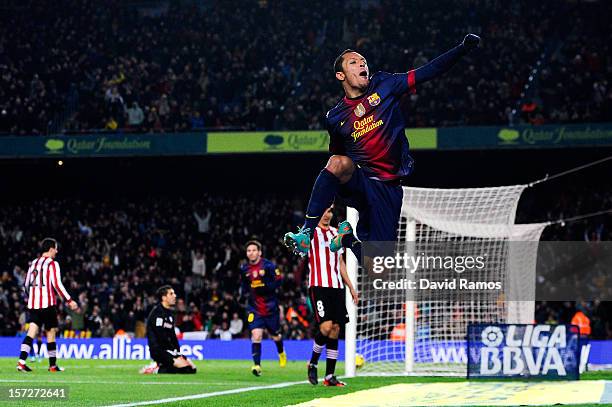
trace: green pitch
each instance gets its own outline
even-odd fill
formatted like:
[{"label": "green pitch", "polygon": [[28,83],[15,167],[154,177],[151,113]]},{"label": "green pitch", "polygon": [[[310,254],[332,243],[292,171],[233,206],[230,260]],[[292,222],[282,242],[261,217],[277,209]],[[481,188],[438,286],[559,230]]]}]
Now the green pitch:
[{"label": "green pitch", "polygon": [[[15,370],[15,359],[0,359],[0,387],[5,397],[9,388],[64,386],[68,388],[68,401],[62,401],[62,406],[101,406],[125,403],[135,403],[210,393],[233,391],[237,393],[163,403],[168,406],[281,406],[377,387],[398,383],[461,381],[455,378],[360,377],[346,380],[349,386],[345,388],[330,388],[306,384],[306,362],[289,362],[286,368],[280,369],[277,363],[264,361],[262,377],[254,377],[250,372],[251,363],[247,361],[222,361],[214,360],[197,362],[198,373],[194,375],[140,375],[137,370],[145,364],[137,361],[99,360],[64,360],[59,364],[67,369],[61,373],[47,373],[47,361],[29,364],[35,371],[29,374],[19,373]],[[1,405],[38,406],[45,404],[59,404],[51,401],[44,402],[22,400],[9,402],[0,399]],[[612,372],[584,374],[583,379],[612,379]],[[247,391],[241,390],[258,386],[270,386],[276,384],[280,387]],[[339,362],[338,371],[343,373],[343,365]],[[320,370],[324,371],[324,363],[320,363]]]}]

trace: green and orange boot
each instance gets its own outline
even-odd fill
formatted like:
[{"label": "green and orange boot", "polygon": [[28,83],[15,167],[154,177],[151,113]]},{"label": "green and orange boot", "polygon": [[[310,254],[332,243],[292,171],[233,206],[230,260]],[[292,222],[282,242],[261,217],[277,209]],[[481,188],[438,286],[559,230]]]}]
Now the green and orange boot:
[{"label": "green and orange boot", "polygon": [[338,226],[338,235],[333,238],[330,243],[330,251],[335,252],[339,251],[342,247],[342,238],[346,235],[353,234],[353,229],[351,225],[348,221],[342,221]]},{"label": "green and orange boot", "polygon": [[294,253],[303,257],[307,255],[309,251],[310,247],[310,240],[311,238],[310,229],[301,227],[303,228],[299,228],[297,233],[289,232],[284,235],[283,241],[286,247],[292,250]]}]

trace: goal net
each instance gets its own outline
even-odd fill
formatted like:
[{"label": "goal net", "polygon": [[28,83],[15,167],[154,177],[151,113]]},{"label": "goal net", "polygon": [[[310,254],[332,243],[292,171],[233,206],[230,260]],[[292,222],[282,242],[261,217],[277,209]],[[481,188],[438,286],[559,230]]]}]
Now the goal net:
[{"label": "goal net", "polygon": [[[419,289],[382,289],[375,287],[367,272],[357,269],[356,259],[351,254],[347,261],[348,270],[360,294],[360,302],[356,308],[347,296],[347,306],[351,319],[346,331],[346,361],[355,360],[355,354],[362,355],[366,363],[355,372],[353,363],[346,363],[346,375],[367,374],[465,375],[467,367],[466,343],[467,325],[471,323],[531,323],[534,316],[534,303],[535,293],[535,263],[537,256],[537,242],[546,224],[515,225],[515,217],[518,201],[526,185],[501,187],[461,189],[436,189],[405,187],[400,223],[398,229],[398,241],[392,244],[394,253],[445,258],[449,256],[484,256],[487,266],[482,270],[473,270],[457,276],[472,280],[499,281],[502,285],[502,290]],[[448,270],[441,270],[440,263],[422,264],[415,271],[397,267],[389,270],[384,279],[389,281],[414,280],[418,288],[420,280],[439,281],[449,276]],[[349,209],[349,221],[355,223],[358,217],[356,211]]]}]

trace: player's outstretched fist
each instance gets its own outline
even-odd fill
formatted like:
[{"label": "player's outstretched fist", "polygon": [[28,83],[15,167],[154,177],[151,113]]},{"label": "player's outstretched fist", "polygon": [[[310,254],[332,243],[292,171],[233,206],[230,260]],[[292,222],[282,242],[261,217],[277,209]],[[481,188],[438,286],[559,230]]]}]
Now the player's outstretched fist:
[{"label": "player's outstretched fist", "polygon": [[478,35],[472,34],[471,33],[466,35],[462,43],[463,46],[469,51],[474,49],[478,47],[479,44],[481,39]]},{"label": "player's outstretched fist", "polygon": [[78,312],[79,308],[78,303],[77,305],[76,301],[72,301],[68,303],[68,307],[73,311]]}]

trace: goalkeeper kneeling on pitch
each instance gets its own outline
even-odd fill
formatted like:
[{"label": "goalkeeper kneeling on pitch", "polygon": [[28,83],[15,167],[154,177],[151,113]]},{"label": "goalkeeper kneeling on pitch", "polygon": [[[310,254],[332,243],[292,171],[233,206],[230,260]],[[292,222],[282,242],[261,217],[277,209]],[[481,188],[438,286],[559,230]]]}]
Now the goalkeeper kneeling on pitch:
[{"label": "goalkeeper kneeling on pitch", "polygon": [[189,360],[180,354],[180,349],[174,328],[174,314],[173,309],[176,303],[176,295],[172,287],[168,285],[164,285],[157,290],[157,297],[160,302],[152,310],[147,319],[146,325],[147,337],[151,356],[154,361],[151,365],[142,369],[141,373],[145,374],[164,373],[181,373],[185,374],[196,373],[196,366]]}]

